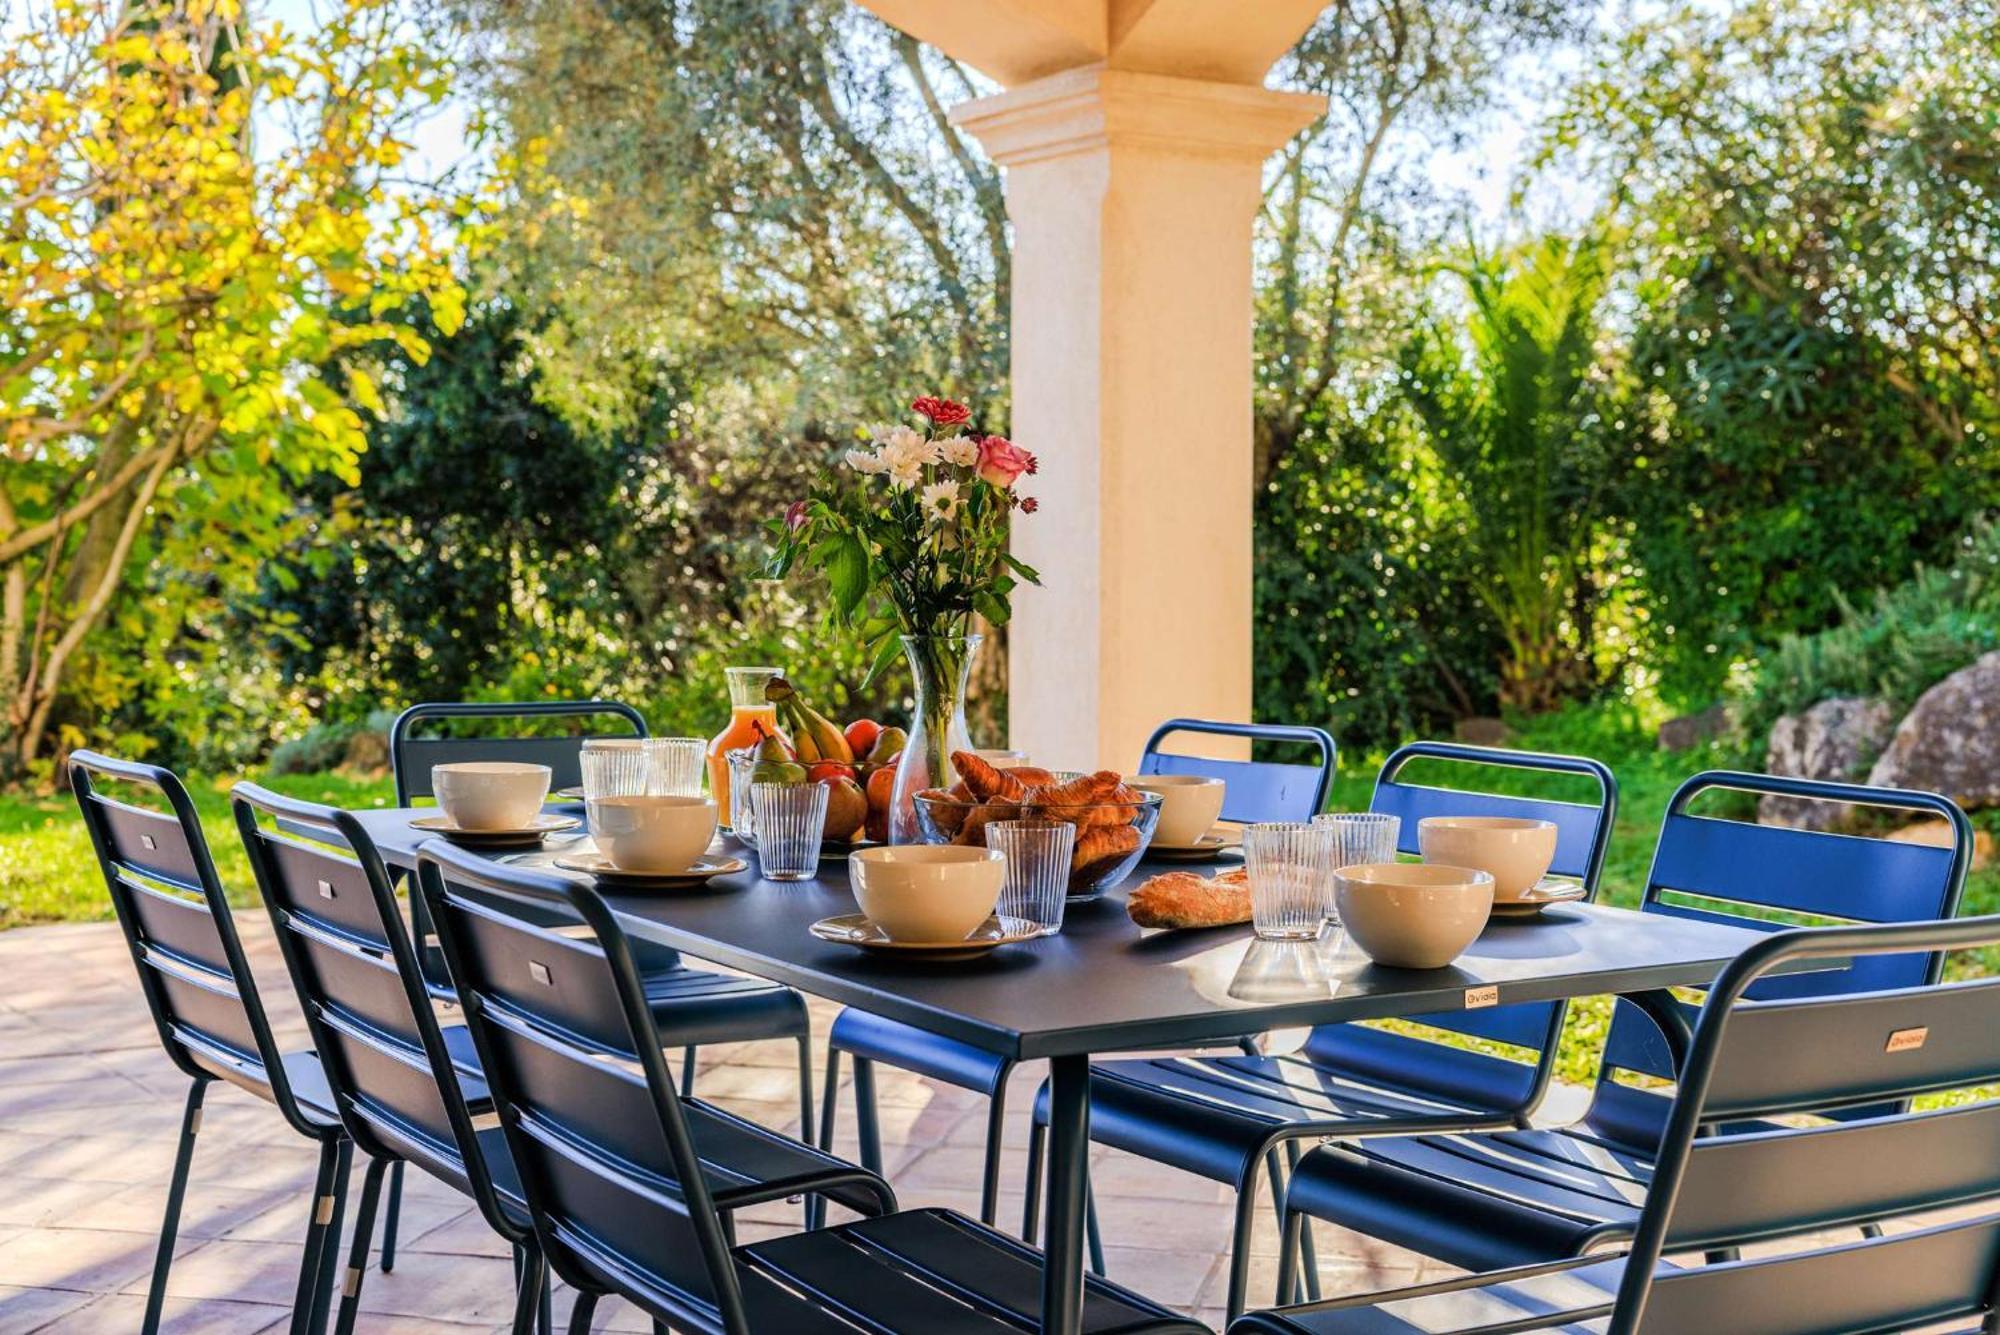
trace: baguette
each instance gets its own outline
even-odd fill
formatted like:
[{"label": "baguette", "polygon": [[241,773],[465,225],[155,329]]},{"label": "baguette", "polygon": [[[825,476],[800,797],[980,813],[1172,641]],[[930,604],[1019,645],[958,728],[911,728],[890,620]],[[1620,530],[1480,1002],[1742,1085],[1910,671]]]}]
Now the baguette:
[{"label": "baguette", "polygon": [[1126,907],[1129,917],[1140,927],[1187,929],[1235,925],[1252,920],[1252,909],[1247,871],[1236,869],[1208,878],[1183,870],[1154,876],[1129,894]]}]

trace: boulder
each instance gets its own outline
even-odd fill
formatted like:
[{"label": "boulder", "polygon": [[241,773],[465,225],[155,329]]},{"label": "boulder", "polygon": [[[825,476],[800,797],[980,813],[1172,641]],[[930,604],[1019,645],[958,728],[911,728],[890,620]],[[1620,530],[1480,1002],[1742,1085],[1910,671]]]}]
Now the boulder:
[{"label": "boulder", "polygon": [[[1948,848],[1952,845],[1951,827],[1941,820],[1928,820],[1893,831],[1886,837],[1896,841]],[[1986,869],[1993,862],[1994,838],[1984,830],[1974,830],[1969,870],[1977,871]]]},{"label": "boulder", "polygon": [[387,734],[364,727],[352,735],[347,741],[342,762],[343,768],[372,774],[385,771],[391,766]]},{"label": "boulder", "polygon": [[1732,727],[1732,718],[1727,703],[1719,702],[1698,712],[1670,719],[1659,726],[1657,735],[1659,747],[1666,752],[1681,752],[1724,735]]},{"label": "boulder", "polygon": [[[1769,774],[1822,780],[1851,781],[1859,777],[1887,741],[1896,722],[1894,706],[1880,699],[1841,697],[1819,702],[1799,714],[1783,716],[1772,725],[1764,768]],[[1814,830],[1836,829],[1853,813],[1841,804],[1767,795],[1759,799],[1758,815],[1761,822]]]},{"label": "boulder", "polygon": [[1945,794],[1969,809],[2000,805],[2000,651],[1994,651],[1943,679],[1924,693],[1904,717],[1870,772],[1869,782],[1879,785],[1927,790]]}]

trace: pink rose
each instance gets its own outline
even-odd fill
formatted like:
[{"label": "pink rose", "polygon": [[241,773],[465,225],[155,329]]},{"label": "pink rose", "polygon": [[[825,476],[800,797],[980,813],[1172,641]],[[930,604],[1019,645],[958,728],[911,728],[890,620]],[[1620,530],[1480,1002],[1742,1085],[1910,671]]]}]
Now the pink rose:
[{"label": "pink rose", "polygon": [[1024,473],[1032,475],[1037,471],[1037,462],[1034,456],[1000,436],[987,436],[980,441],[977,461],[975,467],[978,476],[992,485],[1003,489],[1011,487],[1017,478]]}]

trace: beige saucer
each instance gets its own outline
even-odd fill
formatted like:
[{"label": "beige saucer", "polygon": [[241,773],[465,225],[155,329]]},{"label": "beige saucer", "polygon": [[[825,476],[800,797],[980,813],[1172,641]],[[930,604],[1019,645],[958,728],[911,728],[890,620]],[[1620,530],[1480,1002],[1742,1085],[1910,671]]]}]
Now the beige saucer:
[{"label": "beige saucer", "polygon": [[1533,917],[1552,906],[1581,901],[1587,897],[1587,890],[1580,883],[1552,878],[1540,882],[1518,898],[1507,900],[1495,899],[1491,911],[1494,918],[1520,919]]},{"label": "beige saucer", "polygon": [[462,829],[444,814],[416,818],[410,822],[411,828],[439,834],[450,841],[470,847],[511,847],[527,844],[539,844],[543,837],[549,834],[578,828],[582,822],[576,817],[544,812],[522,826],[509,829]]},{"label": "beige saucer", "polygon": [[894,940],[863,914],[855,913],[826,918],[812,924],[809,929],[816,938],[869,951],[937,961],[969,959],[981,956],[1002,945],[1039,938],[1044,933],[1038,925],[1020,918],[991,916],[962,941],[929,943]]},{"label": "beige saucer", "polygon": [[734,874],[749,869],[744,859],[722,855],[703,855],[685,870],[674,872],[620,870],[601,852],[571,854],[555,859],[553,865],[560,869],[586,874],[619,888],[692,888],[704,886],[714,878]]},{"label": "beige saucer", "polygon": [[1223,852],[1241,848],[1240,836],[1210,833],[1190,845],[1169,845],[1160,843],[1157,839],[1148,847],[1147,858],[1158,861],[1193,864],[1215,861]]},{"label": "beige saucer", "polygon": [[554,799],[581,801],[585,799],[585,791],[582,785],[575,785],[555,790],[551,795]]}]

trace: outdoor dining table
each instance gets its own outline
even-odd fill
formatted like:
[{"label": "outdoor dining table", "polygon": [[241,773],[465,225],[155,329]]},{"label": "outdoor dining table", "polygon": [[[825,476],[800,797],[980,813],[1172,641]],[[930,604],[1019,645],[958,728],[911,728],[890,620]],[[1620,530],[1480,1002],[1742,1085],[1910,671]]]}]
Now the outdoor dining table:
[{"label": "outdoor dining table", "polygon": [[[1074,1335],[1081,1323],[1090,1061],[1095,1054],[1228,1043],[1243,1035],[1330,1023],[1436,1014],[1503,1004],[1610,994],[1626,997],[1658,1022],[1678,1066],[1692,1035],[1671,988],[1707,985],[1723,965],[1760,937],[1755,931],[1702,920],[1582,904],[1552,908],[1532,920],[1495,921],[1452,966],[1429,971],[1375,966],[1353,947],[1323,948],[1312,977],[1292,986],[1244,976],[1256,944],[1249,926],[1189,931],[1143,931],[1126,916],[1122,889],[1069,909],[1060,934],[1006,946],[973,961],[923,964],[887,958],[816,938],[807,930],[818,919],[856,911],[843,861],[825,860],[816,879],[780,883],[759,879],[752,850],[741,849],[750,869],[685,892],[622,893],[608,882],[596,887],[632,937],[957,1039],[1013,1060],[1049,1060],[1048,1191],[1044,1231],[1043,1331]],[[408,869],[430,833],[410,824],[429,808],[356,811],[388,864]],[[556,837],[539,853],[505,855],[505,860],[544,865],[578,841]],[[1143,864],[1125,884],[1136,885],[1150,870]]]}]

